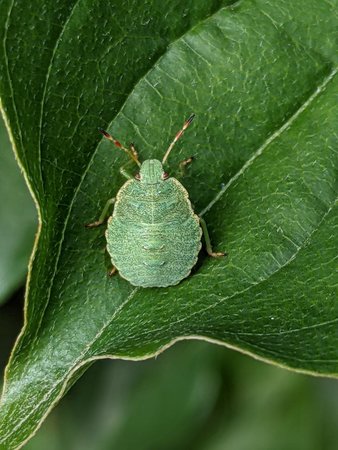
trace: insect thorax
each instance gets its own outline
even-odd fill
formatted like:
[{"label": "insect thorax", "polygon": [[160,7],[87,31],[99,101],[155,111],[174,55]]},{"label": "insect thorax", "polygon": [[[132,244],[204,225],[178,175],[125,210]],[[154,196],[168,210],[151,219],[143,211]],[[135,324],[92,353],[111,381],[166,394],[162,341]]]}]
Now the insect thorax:
[{"label": "insect thorax", "polygon": [[162,164],[159,160],[153,159],[148,159],[143,162],[140,169],[140,180],[142,183],[149,184],[155,184],[161,182],[163,182],[163,177],[164,171],[162,165]]}]

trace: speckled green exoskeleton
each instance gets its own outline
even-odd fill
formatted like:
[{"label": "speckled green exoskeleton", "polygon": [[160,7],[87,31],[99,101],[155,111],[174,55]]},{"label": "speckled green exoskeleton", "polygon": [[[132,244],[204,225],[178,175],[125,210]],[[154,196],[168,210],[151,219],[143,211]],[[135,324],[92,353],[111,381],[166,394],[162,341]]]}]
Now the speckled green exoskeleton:
[{"label": "speckled green exoskeleton", "polygon": [[[108,221],[108,226],[106,231],[107,249],[113,264],[112,275],[117,269],[122,277],[129,281],[132,285],[146,287],[163,287],[175,285],[188,276],[197,261],[198,254],[201,248],[201,237],[203,231],[205,239],[207,252],[211,257],[223,257],[224,253],[212,251],[208,231],[204,220],[194,213],[186,190],[178,180],[168,175],[163,168],[171,151],[175,144],[193,120],[195,115],[191,115],[177,134],[164,155],[162,162],[155,159],[149,159],[140,164],[136,150],[132,144],[128,149],[104,130],[100,129],[102,134],[130,156],[131,160],[139,166],[139,172],[134,176],[128,173],[124,166],[119,170],[128,180],[121,188],[115,198],[108,200],[98,221],[85,226],[94,227],[103,224],[110,208],[114,203],[114,211]],[[181,162],[180,167],[182,173],[185,166],[191,162],[193,158],[189,158]]]}]

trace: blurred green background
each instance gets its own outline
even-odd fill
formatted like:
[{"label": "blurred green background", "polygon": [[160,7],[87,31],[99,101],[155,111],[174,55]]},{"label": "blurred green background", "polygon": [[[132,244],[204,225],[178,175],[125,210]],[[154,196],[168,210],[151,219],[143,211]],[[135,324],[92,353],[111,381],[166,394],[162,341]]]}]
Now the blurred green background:
[{"label": "blurred green background", "polygon": [[[233,351],[204,342],[186,341],[177,344],[156,359],[140,362],[99,360],[87,371],[51,414],[36,435],[24,448],[30,450],[188,450],[322,450],[338,448],[338,384],[336,380],[316,378],[286,371],[257,361]],[[4,126],[1,121],[0,131],[0,364],[3,371],[15,338],[22,326],[24,285],[29,257],[37,224],[36,211],[14,157]]]}]

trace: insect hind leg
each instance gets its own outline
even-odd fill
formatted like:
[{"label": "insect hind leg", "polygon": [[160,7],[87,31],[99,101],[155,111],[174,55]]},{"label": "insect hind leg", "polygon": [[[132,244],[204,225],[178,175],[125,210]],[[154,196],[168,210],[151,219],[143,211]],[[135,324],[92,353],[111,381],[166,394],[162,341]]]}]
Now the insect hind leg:
[{"label": "insect hind leg", "polygon": [[111,277],[115,274],[116,274],[117,270],[115,266],[112,265],[111,269],[108,271],[108,276]]},{"label": "insect hind leg", "polygon": [[179,173],[180,177],[184,177],[186,173],[187,167],[189,167],[192,162],[193,162],[194,158],[192,155],[191,157],[187,158],[179,163]]},{"label": "insect hind leg", "polygon": [[199,215],[199,218],[203,233],[206,245],[206,249],[209,256],[214,257],[219,257],[226,256],[228,255],[224,252],[214,252],[212,248],[211,242],[209,234],[205,220],[201,217]]}]

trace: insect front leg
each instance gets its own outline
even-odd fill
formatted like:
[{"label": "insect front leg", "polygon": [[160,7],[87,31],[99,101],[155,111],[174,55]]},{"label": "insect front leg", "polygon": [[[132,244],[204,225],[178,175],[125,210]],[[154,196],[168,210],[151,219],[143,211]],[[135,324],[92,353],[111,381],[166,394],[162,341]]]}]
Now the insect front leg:
[{"label": "insect front leg", "polygon": [[[125,178],[129,179],[133,179],[134,177],[127,168],[128,167],[133,164],[134,164],[134,160],[129,160],[127,163],[120,167],[119,171]],[[138,155],[136,150],[133,144],[130,144],[130,150],[137,160]]]},{"label": "insect front leg", "polygon": [[136,160],[138,160],[138,153],[133,143],[131,143],[129,147]]},{"label": "insect front leg", "polygon": [[200,222],[202,229],[206,245],[206,249],[208,254],[212,257],[217,257],[226,256],[226,253],[222,252],[213,252],[211,243],[210,238],[205,220],[201,217],[199,217]]},{"label": "insect front leg", "polygon": [[92,223],[89,223],[85,225],[88,228],[98,227],[98,226],[102,225],[107,217],[110,206],[114,204],[115,202],[115,197],[110,199],[106,202],[106,203],[98,220]]}]

